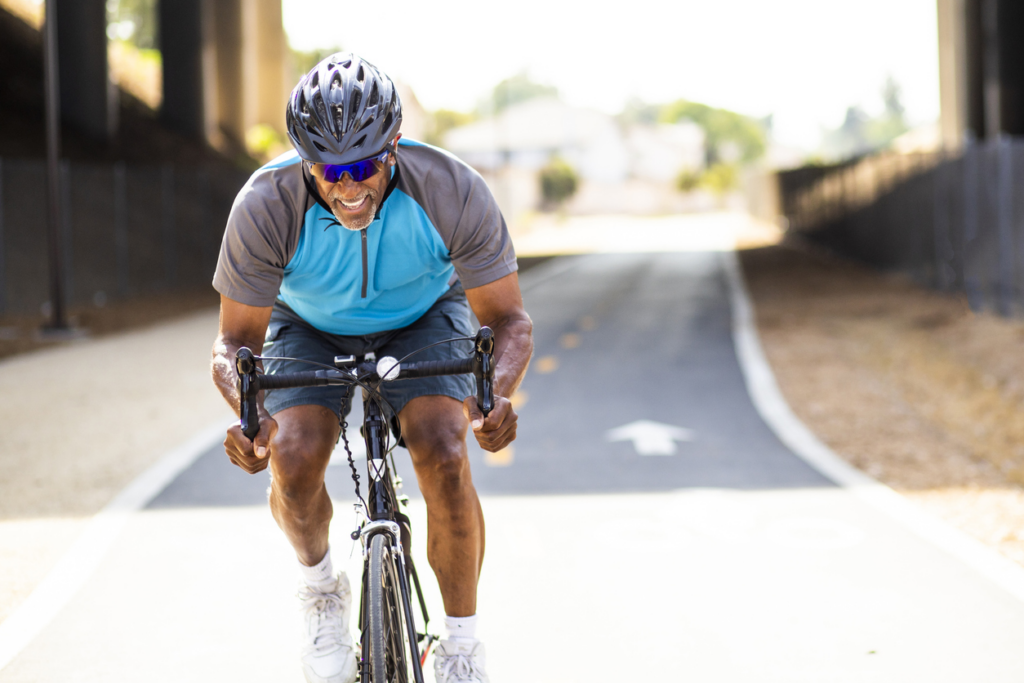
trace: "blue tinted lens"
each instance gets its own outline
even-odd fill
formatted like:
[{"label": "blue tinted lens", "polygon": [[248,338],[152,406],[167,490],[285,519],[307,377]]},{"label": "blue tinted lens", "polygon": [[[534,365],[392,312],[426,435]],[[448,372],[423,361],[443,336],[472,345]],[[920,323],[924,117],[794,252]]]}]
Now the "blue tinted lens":
[{"label": "blue tinted lens", "polygon": [[362,160],[352,164],[336,165],[325,165],[324,170],[324,177],[327,182],[332,183],[336,183],[340,181],[344,173],[348,173],[354,181],[359,182],[371,177],[377,172],[377,168],[372,160]]},{"label": "blue tinted lens", "polygon": [[386,149],[384,152],[373,157],[355,162],[351,164],[328,164],[324,165],[324,179],[330,183],[335,183],[339,182],[344,174],[348,173],[354,182],[361,182],[375,175],[379,170],[374,161],[383,161],[387,158],[388,152]]}]

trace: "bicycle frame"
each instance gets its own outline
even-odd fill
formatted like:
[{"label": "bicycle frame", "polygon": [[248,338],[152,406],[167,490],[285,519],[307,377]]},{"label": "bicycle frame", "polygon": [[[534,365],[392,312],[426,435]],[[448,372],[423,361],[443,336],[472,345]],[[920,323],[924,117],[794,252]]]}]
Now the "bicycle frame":
[{"label": "bicycle frame", "polygon": [[[367,390],[375,392],[381,382],[419,377],[471,373],[477,378],[477,402],[485,417],[493,408],[494,346],[493,331],[483,326],[476,335],[474,356],[465,359],[401,364],[393,359],[383,359],[375,364],[366,358],[340,357],[335,359],[335,369],[274,375],[257,374],[257,357],[247,348],[241,347],[236,354],[241,425],[242,431],[251,441],[259,431],[256,396],[262,389],[332,385],[363,386],[364,417],[363,427],[369,479],[365,508],[367,519],[353,536],[361,539],[364,563],[360,610],[360,626],[365,640],[370,541],[377,535],[386,535],[396,566],[412,669],[415,683],[423,683],[420,637],[416,630],[410,599],[410,577],[415,585],[426,632],[429,618],[417,573],[411,555],[411,522],[400,510],[399,503],[408,501],[398,496],[391,470],[387,462],[387,439],[389,424],[379,404]],[[369,681],[369,661],[364,657],[360,665],[361,680]],[[435,637],[423,633],[427,652]],[[358,495],[358,480],[353,471]]]},{"label": "bicycle frame", "polygon": [[[407,516],[399,512],[395,486],[385,453],[385,437],[388,426],[376,402],[364,395],[364,432],[369,478],[367,504],[370,521],[362,526],[360,531],[361,545],[366,559],[372,537],[377,534],[384,534],[388,536],[398,567],[398,577],[403,600],[404,617],[412,660],[412,666],[415,683],[423,683],[419,638],[411,608],[409,576],[416,574],[411,555],[411,525]],[[360,608],[360,624],[365,623],[365,607],[367,596],[366,564],[364,562],[364,574]],[[426,630],[429,619],[417,577],[415,583]],[[368,671],[361,671],[361,680],[369,680]],[[365,658],[360,663],[364,669],[370,665]],[[424,632],[426,639],[431,637]]]}]

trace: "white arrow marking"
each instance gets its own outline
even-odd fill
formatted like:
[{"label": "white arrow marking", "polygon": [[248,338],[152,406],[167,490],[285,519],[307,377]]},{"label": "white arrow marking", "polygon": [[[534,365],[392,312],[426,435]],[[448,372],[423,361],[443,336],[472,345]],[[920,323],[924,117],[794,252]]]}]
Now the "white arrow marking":
[{"label": "white arrow marking", "polygon": [[675,441],[691,441],[694,433],[688,429],[646,420],[640,420],[611,430],[606,433],[605,438],[611,442],[631,440],[638,455],[649,456],[669,456],[675,454],[677,449]]}]

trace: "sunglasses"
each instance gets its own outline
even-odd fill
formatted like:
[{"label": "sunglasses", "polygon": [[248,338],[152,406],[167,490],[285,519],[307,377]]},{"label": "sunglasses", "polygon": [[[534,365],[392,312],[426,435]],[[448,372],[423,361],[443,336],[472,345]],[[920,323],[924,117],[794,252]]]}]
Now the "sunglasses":
[{"label": "sunglasses", "polygon": [[324,180],[329,183],[336,183],[340,181],[345,173],[349,174],[353,181],[361,182],[376,175],[380,169],[375,162],[384,163],[390,154],[390,150],[386,149],[377,155],[348,164],[321,164]]}]

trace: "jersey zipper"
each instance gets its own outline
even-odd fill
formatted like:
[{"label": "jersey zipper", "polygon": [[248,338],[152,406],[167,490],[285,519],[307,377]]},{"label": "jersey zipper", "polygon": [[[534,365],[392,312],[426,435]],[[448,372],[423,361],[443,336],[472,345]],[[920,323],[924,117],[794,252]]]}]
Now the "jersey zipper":
[{"label": "jersey zipper", "polygon": [[361,233],[362,270],[362,277],[361,298],[365,299],[367,295],[368,273],[367,237],[367,229],[365,228],[360,231]]}]

